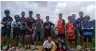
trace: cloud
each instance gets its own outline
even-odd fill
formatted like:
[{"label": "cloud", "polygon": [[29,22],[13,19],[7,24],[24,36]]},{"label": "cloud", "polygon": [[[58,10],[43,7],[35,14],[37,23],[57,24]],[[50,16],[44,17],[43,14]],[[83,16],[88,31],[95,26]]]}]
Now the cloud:
[{"label": "cloud", "polygon": [[95,12],[96,14],[95,9],[96,9],[95,6],[96,6],[94,1],[90,2],[92,1],[65,1],[61,2],[60,0],[60,2],[50,1],[29,1],[31,2],[27,1],[29,2],[25,1],[21,1],[23,2],[17,1],[13,1],[15,2],[9,1],[2,1],[1,4],[1,16],[4,17],[5,15],[4,16],[4,11],[5,9],[9,9],[11,12],[10,16],[11,15],[13,17],[15,16],[13,15],[19,14],[20,16],[21,11],[25,11],[26,13],[26,17],[28,17],[28,11],[32,10],[34,14],[33,15],[34,18],[36,18],[36,14],[39,13],[41,14],[41,18],[45,21],[45,18],[48,14],[50,17],[50,21],[54,22],[52,23],[56,23],[56,22],[58,19],[58,15],[59,13],[63,13],[63,17],[66,21],[67,22],[68,22],[67,18],[68,16],[73,14],[74,13],[75,13],[77,18],[79,17],[78,13],[81,11],[85,12],[84,13],[84,15],[90,15],[92,21],[95,17]]}]

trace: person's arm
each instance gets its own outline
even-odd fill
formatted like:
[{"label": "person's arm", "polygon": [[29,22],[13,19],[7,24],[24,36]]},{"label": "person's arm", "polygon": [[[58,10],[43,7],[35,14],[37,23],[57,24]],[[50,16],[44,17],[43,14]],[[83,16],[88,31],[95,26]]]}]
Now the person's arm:
[{"label": "person's arm", "polygon": [[11,25],[11,24],[13,20],[11,16],[7,24],[7,25]]},{"label": "person's arm", "polygon": [[3,20],[6,18],[3,18],[1,22],[1,24],[6,24],[8,22]]},{"label": "person's arm", "polygon": [[32,30],[35,30],[36,28],[36,20],[34,20],[34,23],[32,25]]},{"label": "person's arm", "polygon": [[56,26],[51,22],[50,22],[52,30],[54,27]]}]

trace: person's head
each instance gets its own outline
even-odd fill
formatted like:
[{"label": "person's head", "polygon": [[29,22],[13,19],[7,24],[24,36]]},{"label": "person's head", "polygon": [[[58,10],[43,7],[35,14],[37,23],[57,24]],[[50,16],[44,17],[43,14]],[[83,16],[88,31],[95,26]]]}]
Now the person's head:
[{"label": "person's head", "polygon": [[38,14],[36,15],[37,19],[40,19],[40,14]]},{"label": "person's head", "polygon": [[59,41],[61,41],[61,38],[59,37],[56,39]]},{"label": "person's head", "polygon": [[20,17],[19,15],[16,15],[14,16],[16,21],[19,21]]},{"label": "person's head", "polygon": [[49,21],[49,16],[46,16],[46,21]]},{"label": "person's head", "polygon": [[84,14],[83,13],[81,10],[79,13],[80,18],[82,18]]},{"label": "person's head", "polygon": [[30,17],[34,14],[33,13],[32,11],[29,11],[29,15]]},{"label": "person's head", "polygon": [[75,14],[72,14],[72,15],[73,20],[76,16]]},{"label": "person's head", "polygon": [[84,20],[88,22],[90,20],[90,16],[86,15],[84,18]]},{"label": "person's head", "polygon": [[11,11],[6,9],[4,12],[6,16],[9,16],[10,12]]},{"label": "person's head", "polygon": [[62,19],[62,13],[59,14],[59,19]]},{"label": "person's head", "polygon": [[25,12],[23,10],[21,13],[22,18],[23,17],[25,16]]},{"label": "person's head", "polygon": [[47,36],[49,37],[47,38],[50,43],[52,39],[52,37],[51,36]]},{"label": "person's head", "polygon": [[70,22],[72,22],[72,16],[68,16],[69,23]]}]

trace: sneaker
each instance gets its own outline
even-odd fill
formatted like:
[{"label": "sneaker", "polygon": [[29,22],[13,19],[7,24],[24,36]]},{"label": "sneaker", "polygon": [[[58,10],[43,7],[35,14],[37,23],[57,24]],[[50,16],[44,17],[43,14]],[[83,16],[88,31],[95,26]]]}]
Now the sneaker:
[{"label": "sneaker", "polygon": [[8,51],[9,51],[13,48],[9,48]]}]

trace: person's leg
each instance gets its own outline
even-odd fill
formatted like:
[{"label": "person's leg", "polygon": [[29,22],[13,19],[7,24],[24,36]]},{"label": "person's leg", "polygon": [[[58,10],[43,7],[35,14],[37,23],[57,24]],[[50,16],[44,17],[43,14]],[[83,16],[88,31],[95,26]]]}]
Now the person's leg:
[{"label": "person's leg", "polygon": [[92,36],[90,35],[89,34],[88,39],[90,51],[92,51]]},{"label": "person's leg", "polygon": [[38,45],[40,45],[40,41],[41,37],[40,39],[41,35],[41,32],[38,32]]},{"label": "person's leg", "polygon": [[76,48],[75,45],[75,41],[72,41],[72,48],[75,49]]},{"label": "person's leg", "polygon": [[82,47],[83,43],[83,31],[81,30],[79,30],[80,36],[80,44]]},{"label": "person's leg", "polygon": [[83,43],[83,50],[86,50],[86,48],[87,36],[84,36]]},{"label": "person's leg", "polygon": [[28,49],[28,37],[29,39],[28,35],[25,35],[25,46],[26,44],[25,49]]},{"label": "person's leg", "polygon": [[7,30],[6,35],[7,33],[8,40],[8,44],[6,50],[10,49],[9,48],[10,42],[11,42],[10,37],[11,30]]}]

